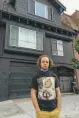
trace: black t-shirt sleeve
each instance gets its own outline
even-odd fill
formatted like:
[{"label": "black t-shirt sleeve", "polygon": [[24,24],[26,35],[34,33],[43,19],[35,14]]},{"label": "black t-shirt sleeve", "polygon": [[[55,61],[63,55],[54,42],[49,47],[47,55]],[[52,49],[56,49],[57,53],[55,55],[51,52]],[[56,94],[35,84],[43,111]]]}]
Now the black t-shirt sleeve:
[{"label": "black t-shirt sleeve", "polygon": [[37,90],[37,77],[35,76],[32,80],[31,84],[31,88],[35,88],[33,89]]},{"label": "black t-shirt sleeve", "polygon": [[53,72],[55,79],[55,88],[61,87],[60,86],[59,80],[56,74],[54,73]]},{"label": "black t-shirt sleeve", "polygon": [[60,86],[60,85],[58,77],[55,75],[55,79],[56,77],[55,82],[55,88],[61,87]]}]

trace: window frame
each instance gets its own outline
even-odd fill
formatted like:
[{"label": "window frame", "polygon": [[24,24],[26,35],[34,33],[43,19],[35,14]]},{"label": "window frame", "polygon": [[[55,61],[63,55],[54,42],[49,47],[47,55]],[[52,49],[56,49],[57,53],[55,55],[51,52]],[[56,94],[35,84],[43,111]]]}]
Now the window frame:
[{"label": "window frame", "polygon": [[[47,5],[37,1],[35,1],[35,15],[39,17],[41,17],[47,19],[48,19],[48,6]],[[44,16],[45,15],[44,17],[40,15],[36,14],[36,3],[37,3],[44,6],[45,7],[44,11],[45,9],[44,13],[45,12]],[[47,14],[46,15],[46,13],[47,13]]]},{"label": "window frame", "polygon": [[[49,21],[54,21],[54,8],[51,6],[42,2],[34,0],[28,0],[28,7],[27,11],[28,15],[32,15],[30,16],[35,17],[39,20],[38,18],[39,18]],[[45,9],[45,17],[39,16],[41,15],[36,15],[36,6],[35,2],[38,2],[40,4],[42,4],[46,6]],[[34,4],[33,7],[34,8],[30,10],[30,7],[32,7],[32,4]],[[35,3],[30,3],[33,2]],[[49,9],[50,7],[50,11]],[[48,13],[46,12],[48,11]],[[47,16],[46,14],[47,13]],[[50,14],[50,15],[49,16],[49,14]],[[29,1],[30,1],[30,2],[29,2]]]},{"label": "window frame", "polygon": [[[24,48],[20,47],[12,46],[9,45],[10,42],[9,37],[10,39],[10,25],[14,25],[20,27],[28,29],[34,29],[32,27],[28,27],[27,25],[27,27],[21,24],[19,24],[7,22],[6,25],[5,39],[4,47],[4,51],[9,52],[13,52],[23,54],[27,54],[25,53],[30,54],[37,55],[35,54],[39,55],[44,53],[44,32],[43,35],[43,50],[39,50],[28,48]],[[35,29],[38,33],[40,31],[35,28],[34,31]],[[41,33],[42,33],[42,32],[41,31]]]},{"label": "window frame", "polygon": [[[23,29],[28,30],[26,31],[33,32],[34,31],[34,33],[35,37],[34,37],[36,41],[36,31],[34,30],[26,29],[21,27],[19,27],[19,41],[20,41],[21,30],[20,32],[20,30]],[[36,42],[35,44],[35,48],[22,47],[22,48],[28,49],[26,48],[30,49],[34,49],[37,50],[36,47]],[[27,40],[26,43],[28,43],[28,46],[29,44]],[[21,47],[22,46],[19,46],[17,47]],[[19,42],[19,43],[20,43],[20,42]]]},{"label": "window frame", "polygon": [[[54,56],[59,56],[61,57],[64,56],[63,41],[62,40],[57,40],[56,38],[55,40],[51,40],[51,44],[52,44],[52,55],[54,55]],[[62,46],[62,50],[59,50],[57,45],[60,44]],[[56,44],[56,50],[53,50],[53,44]],[[59,55],[59,52],[62,52],[62,55]],[[61,41],[61,43],[58,43],[59,41]],[[53,42],[55,42],[53,43]],[[58,42],[57,41],[58,41]]]}]

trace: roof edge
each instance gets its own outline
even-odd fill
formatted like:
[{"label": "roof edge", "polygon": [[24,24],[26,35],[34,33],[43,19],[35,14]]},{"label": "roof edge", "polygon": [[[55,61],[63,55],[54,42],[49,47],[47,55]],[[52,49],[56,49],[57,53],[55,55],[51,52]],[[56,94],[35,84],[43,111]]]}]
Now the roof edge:
[{"label": "roof edge", "polygon": [[55,0],[59,5],[60,6],[64,8],[65,11],[66,9],[66,8],[59,0]]},{"label": "roof edge", "polygon": [[48,0],[56,7],[60,14],[64,12],[65,10],[66,12],[66,7],[58,0]]}]

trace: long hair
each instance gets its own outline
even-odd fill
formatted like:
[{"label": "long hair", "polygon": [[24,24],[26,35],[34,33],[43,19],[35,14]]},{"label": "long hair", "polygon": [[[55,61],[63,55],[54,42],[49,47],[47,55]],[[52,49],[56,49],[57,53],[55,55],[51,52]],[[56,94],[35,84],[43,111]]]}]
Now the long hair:
[{"label": "long hair", "polygon": [[51,69],[52,68],[54,64],[52,60],[49,56],[45,55],[41,55],[38,59],[37,61],[37,65],[40,69],[41,67],[41,61],[42,57],[47,57],[49,60],[49,69]]}]

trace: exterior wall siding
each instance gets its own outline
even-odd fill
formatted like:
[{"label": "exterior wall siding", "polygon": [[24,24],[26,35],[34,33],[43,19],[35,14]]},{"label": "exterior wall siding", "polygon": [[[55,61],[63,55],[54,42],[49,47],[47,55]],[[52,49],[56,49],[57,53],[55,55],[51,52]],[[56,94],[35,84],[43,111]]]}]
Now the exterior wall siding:
[{"label": "exterior wall siding", "polygon": [[[71,43],[63,41],[64,47],[64,55],[66,56],[61,57],[52,55],[51,44],[51,38],[47,38],[45,35],[45,30],[41,30],[37,28],[35,28],[36,31],[42,31],[44,34],[44,41],[43,48],[44,48],[43,52],[42,52],[39,54],[38,51],[36,51],[32,50],[31,52],[30,48],[28,53],[18,52],[18,49],[15,49],[16,51],[9,50],[5,49],[7,45],[8,47],[9,45],[10,44],[6,43],[9,39],[9,27],[8,27],[7,28],[7,23],[5,29],[3,26],[2,30],[3,28],[2,32],[3,31],[1,34],[3,35],[1,37],[3,38],[1,39],[3,43],[2,46],[2,55],[0,57],[0,82],[1,84],[0,89],[1,87],[0,92],[0,100],[4,100],[9,98],[10,90],[9,92],[9,88],[10,82],[9,84],[10,74],[10,70],[11,66],[10,68],[11,61],[18,62],[15,64],[20,63],[30,63],[32,66],[32,64],[36,66],[36,62],[38,57],[40,57],[38,56],[42,54],[46,54],[48,55],[52,58],[54,62],[59,63],[70,64],[70,60],[72,53]],[[26,27],[27,29],[27,26],[22,25],[17,23],[17,24],[12,22],[8,22],[8,26],[11,25],[9,24],[25,27]],[[35,27],[32,27],[28,26],[28,28],[29,28],[33,29]],[[27,50],[26,48],[25,50]],[[33,53],[34,51],[34,55]]]},{"label": "exterior wall siding", "polygon": [[[19,74],[24,66],[24,69],[25,73],[28,69],[26,70],[28,64],[32,66],[33,65],[36,69],[36,62],[38,57],[42,54],[46,54],[50,56],[53,60],[54,62],[59,63],[67,64],[71,64],[71,60],[72,52],[72,43],[70,42],[64,41],[64,38],[61,40],[63,40],[64,48],[64,56],[62,57],[52,55],[51,38],[49,38],[45,35],[47,31],[45,29],[37,28],[34,27],[30,25],[27,25],[19,23],[13,21],[13,22],[9,20],[5,20],[5,26],[0,27],[0,100],[4,100],[9,98],[10,91],[9,88],[10,84],[10,80],[11,68],[13,73],[14,69],[15,71],[15,65],[17,70],[17,67],[18,67]],[[38,31],[38,32],[42,32],[44,37],[43,40],[43,51],[31,50],[33,49],[16,48],[9,46],[9,40],[10,32],[9,25],[14,25],[16,26],[25,28]],[[28,0],[16,0],[16,3],[15,8],[14,10],[11,6],[9,7],[8,8],[8,12],[10,13],[17,14],[19,16],[23,16],[27,18],[27,17],[39,22],[48,24],[52,25],[55,24],[59,26],[61,24],[60,17],[60,16],[57,10],[51,3],[46,0],[40,0],[41,3],[42,2],[52,7],[53,7],[54,11],[54,21],[47,20],[42,18],[40,18],[34,15],[28,14]],[[11,65],[12,63],[10,62],[14,62],[13,65]],[[31,71],[33,75],[34,72]],[[49,33],[52,33],[50,30]],[[4,10],[7,11],[7,9]],[[62,36],[64,37],[64,35]],[[16,65],[20,65],[18,66]],[[22,69],[21,67],[22,65]],[[11,7],[11,10],[10,8]],[[16,76],[16,73],[15,74]],[[32,76],[31,77],[32,79]]]},{"label": "exterior wall siding", "polygon": [[[9,26],[10,24],[15,25],[26,28],[35,30],[36,31],[42,32],[44,37],[43,38],[43,51],[40,51],[40,53],[41,54],[38,53],[39,51],[35,50],[32,50],[28,49],[29,53],[29,54],[32,53],[32,56],[30,55],[32,57],[30,59],[32,59],[33,58],[34,60],[33,55],[33,51],[35,55],[36,52],[36,55],[46,54],[50,56],[51,58],[52,56],[53,61],[54,59],[56,63],[60,63],[58,62],[63,63],[71,64],[71,59],[73,55],[72,44],[72,42],[64,41],[64,39],[62,40],[63,42],[63,46],[64,56],[56,56],[52,55],[52,50],[51,39],[55,39],[53,37],[51,38],[46,37],[45,34],[46,31],[44,30],[40,30],[42,29],[35,28],[31,26],[25,26],[23,25],[10,22],[8,22],[8,26],[6,30],[6,38],[5,45],[4,49],[7,47],[5,46],[10,44],[7,44],[7,40],[9,43],[9,37],[10,33],[9,35],[10,30],[9,32]],[[26,54],[23,54],[23,52],[20,52],[20,55],[18,52],[16,53],[15,51],[14,55],[11,53],[5,53],[6,52],[8,51],[6,49],[5,51],[3,55],[4,56],[6,56],[10,58],[13,57],[14,59],[14,57],[18,59],[25,59],[25,60],[30,58],[29,57],[28,55],[27,57],[28,53],[27,51]],[[15,48],[16,50],[17,51],[19,50]],[[58,40],[57,37],[56,39]],[[16,54],[18,53],[18,55]]]},{"label": "exterior wall siding", "polygon": [[10,63],[9,65],[9,60],[4,58],[0,58],[0,100],[4,100],[8,99],[8,90],[9,76],[9,67]]},{"label": "exterior wall siding", "polygon": [[[34,18],[35,19],[38,21],[39,21],[52,24],[58,24],[60,27],[61,23],[61,17],[57,10],[49,1],[45,0],[35,0],[37,1],[45,4],[53,8],[53,21],[42,18],[35,15],[29,14],[28,11],[28,0],[23,0],[24,1],[18,0],[16,0],[16,9],[17,13],[21,13],[20,14],[30,18]],[[32,8],[31,6],[30,9],[32,12],[34,9],[32,4]],[[29,0],[30,1],[32,0]],[[30,2],[29,1],[29,3],[30,3]]]},{"label": "exterior wall siding", "polygon": [[[52,25],[56,25],[61,26],[61,18],[60,14],[59,14],[57,9],[52,5],[54,4],[50,4],[52,3],[47,0],[43,0],[39,1],[41,0],[36,0],[36,1],[44,3],[49,6],[53,8],[53,21],[42,18],[35,15],[29,14],[28,11],[28,1],[31,1],[29,0],[16,0],[16,3],[14,8],[10,5],[6,4],[8,3],[6,1],[4,5],[4,1],[2,0],[0,2],[0,9],[6,11],[10,12],[8,13],[13,13],[13,14],[22,16],[28,18],[26,17],[33,19],[37,21],[46,23]],[[32,12],[34,8],[33,9],[33,4],[31,8],[30,6],[31,10]]]}]

